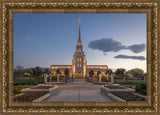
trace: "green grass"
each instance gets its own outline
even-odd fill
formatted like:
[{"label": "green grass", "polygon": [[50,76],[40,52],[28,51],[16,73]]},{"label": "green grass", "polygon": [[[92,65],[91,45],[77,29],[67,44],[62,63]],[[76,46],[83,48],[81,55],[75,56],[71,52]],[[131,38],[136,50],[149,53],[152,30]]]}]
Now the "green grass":
[{"label": "green grass", "polygon": [[115,82],[118,83],[123,83],[121,84],[126,83],[130,83],[133,84],[131,83],[135,84],[146,83],[146,81],[144,80],[130,80],[126,81],[128,80],[119,79],[115,79]]},{"label": "green grass", "polygon": [[36,85],[44,82],[44,80],[42,79],[17,79],[15,80],[14,81],[14,85]]},{"label": "green grass", "polygon": [[31,88],[31,86],[25,85],[23,86],[14,86],[14,87],[13,91],[14,95],[20,94],[22,89],[29,88]]},{"label": "green grass", "polygon": [[125,89],[125,88],[118,86],[103,86],[110,89]]},{"label": "green grass", "polygon": [[123,86],[126,88],[130,88],[135,89],[131,86],[125,85],[127,86]]}]

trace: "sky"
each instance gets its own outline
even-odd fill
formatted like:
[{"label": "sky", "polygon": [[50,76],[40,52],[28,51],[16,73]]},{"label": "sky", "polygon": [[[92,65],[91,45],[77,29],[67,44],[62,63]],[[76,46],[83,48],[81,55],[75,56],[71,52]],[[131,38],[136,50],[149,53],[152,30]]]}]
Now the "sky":
[{"label": "sky", "polygon": [[110,69],[124,68],[128,70],[135,68],[139,68],[144,70],[146,73],[146,14],[141,13],[137,14],[127,14],[123,13],[119,14],[118,13],[112,14],[96,14],[92,13],[84,14],[71,14],[53,13],[43,14],[15,13],[14,16],[14,67],[20,65],[26,68],[39,66],[42,67],[49,67],[53,64],[58,65],[71,65],[74,53],[76,49],[76,45],[78,40],[78,32],[79,26],[78,17],[81,21],[81,39],[83,46],[83,50],[86,56],[88,66],[89,65],[107,65]]}]

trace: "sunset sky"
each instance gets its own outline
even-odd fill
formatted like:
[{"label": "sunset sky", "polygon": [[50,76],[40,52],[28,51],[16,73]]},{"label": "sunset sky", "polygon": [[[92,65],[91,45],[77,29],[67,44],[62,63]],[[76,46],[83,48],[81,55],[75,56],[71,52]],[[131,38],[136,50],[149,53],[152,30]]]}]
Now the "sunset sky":
[{"label": "sunset sky", "polygon": [[112,69],[123,68],[127,70],[134,68],[140,68],[146,71],[146,14],[51,14],[25,14],[15,13],[14,16],[14,67],[20,65],[26,68],[38,66],[43,67],[50,67],[50,65],[71,65],[72,63],[73,55],[76,49],[76,45],[78,40],[78,31],[79,27],[78,18],[82,19],[81,20],[81,38],[83,46],[83,50],[86,56],[88,66],[89,65],[108,65],[108,67]]}]

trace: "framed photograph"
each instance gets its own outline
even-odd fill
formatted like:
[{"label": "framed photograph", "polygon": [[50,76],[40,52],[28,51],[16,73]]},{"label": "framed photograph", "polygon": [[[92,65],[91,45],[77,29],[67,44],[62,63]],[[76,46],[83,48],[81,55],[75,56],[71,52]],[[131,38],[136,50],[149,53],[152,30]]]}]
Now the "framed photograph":
[{"label": "framed photograph", "polygon": [[112,0],[96,1],[73,0],[59,1],[50,0],[46,1],[19,1],[5,0],[1,2],[1,33],[0,41],[2,47],[0,55],[1,61],[1,87],[1,113],[4,114],[101,114],[159,114],[159,105],[160,99],[158,94],[159,74],[159,45],[158,16],[160,3],[157,1],[120,1],[113,2]]}]

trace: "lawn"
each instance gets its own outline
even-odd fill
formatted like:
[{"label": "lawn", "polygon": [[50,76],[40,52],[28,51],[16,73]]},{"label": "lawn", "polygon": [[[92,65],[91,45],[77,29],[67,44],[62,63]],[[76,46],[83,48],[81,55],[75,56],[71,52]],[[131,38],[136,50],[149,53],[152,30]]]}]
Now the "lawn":
[{"label": "lawn", "polygon": [[31,89],[49,89],[55,86],[37,86],[39,87],[34,87]]},{"label": "lawn", "polygon": [[125,89],[125,88],[118,86],[103,86],[110,89]]},{"label": "lawn", "polygon": [[118,83],[123,84],[127,83],[136,84],[146,83],[146,81],[144,80],[127,80],[119,79],[115,79],[115,82]]},{"label": "lawn", "polygon": [[24,85],[26,86],[14,86],[13,93],[15,95],[20,94],[22,89],[29,88],[31,88],[31,86],[30,86]]},{"label": "lawn", "polygon": [[18,79],[14,80],[14,85],[36,85],[44,82],[43,78],[39,79],[35,79],[37,78],[33,79]]}]

